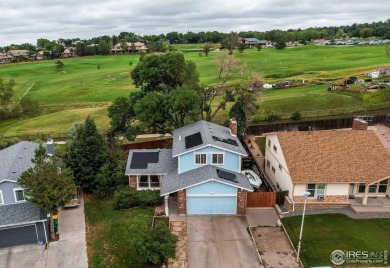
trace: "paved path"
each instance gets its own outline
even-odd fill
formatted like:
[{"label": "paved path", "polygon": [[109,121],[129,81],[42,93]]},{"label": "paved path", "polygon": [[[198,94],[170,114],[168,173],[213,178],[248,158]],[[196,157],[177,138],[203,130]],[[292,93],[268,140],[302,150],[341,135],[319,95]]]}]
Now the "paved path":
[{"label": "paved path", "polygon": [[83,199],[81,198],[79,208],[60,209],[59,216],[59,224],[60,240],[58,241],[49,243],[48,249],[45,251],[43,247],[33,244],[0,249],[0,268],[27,268],[31,267],[36,268],[88,268],[88,263],[86,251],[84,205]]},{"label": "paved path", "polygon": [[248,225],[245,216],[187,216],[187,223],[188,247],[189,268],[195,268],[199,267],[206,268],[240,268],[247,267],[256,268],[261,267],[256,250],[247,230]]},{"label": "paved path", "polygon": [[248,223],[250,227],[263,226],[277,226],[277,222],[279,219],[278,213],[276,212],[275,208],[247,208],[246,211],[246,216]]}]

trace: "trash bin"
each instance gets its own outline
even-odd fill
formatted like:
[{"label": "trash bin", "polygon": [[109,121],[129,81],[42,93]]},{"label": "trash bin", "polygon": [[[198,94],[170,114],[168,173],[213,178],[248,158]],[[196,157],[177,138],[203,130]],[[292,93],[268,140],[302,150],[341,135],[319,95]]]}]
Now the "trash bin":
[{"label": "trash bin", "polygon": [[54,232],[55,233],[57,234],[58,232],[58,215],[53,215]]}]

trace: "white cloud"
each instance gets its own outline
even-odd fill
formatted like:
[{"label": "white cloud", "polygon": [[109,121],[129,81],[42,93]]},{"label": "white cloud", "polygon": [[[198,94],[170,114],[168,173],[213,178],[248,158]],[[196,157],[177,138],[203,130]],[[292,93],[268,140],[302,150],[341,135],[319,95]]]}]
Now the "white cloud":
[{"label": "white cloud", "polygon": [[216,0],[201,0],[195,1],[173,0],[158,1],[152,0],[147,1],[131,0],[73,0],[63,1],[41,0],[0,0],[0,7],[2,14],[0,21],[0,46],[8,45],[12,43],[18,44],[27,42],[35,45],[37,38],[46,38],[54,41],[60,38],[79,38],[84,39],[104,35],[116,35],[123,31],[134,32],[140,34],[158,34],[173,31],[185,32],[190,31],[211,31],[215,30],[224,32],[246,30],[264,31],[278,28],[283,29],[346,25],[356,23],[388,20],[388,0],[346,0],[342,1],[330,0],[325,1],[313,0],[232,0],[228,1]]}]

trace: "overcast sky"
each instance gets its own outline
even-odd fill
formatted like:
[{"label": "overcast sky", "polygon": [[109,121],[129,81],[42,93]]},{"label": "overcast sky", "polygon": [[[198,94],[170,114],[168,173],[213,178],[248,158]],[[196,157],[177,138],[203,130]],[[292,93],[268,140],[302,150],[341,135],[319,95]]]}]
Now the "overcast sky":
[{"label": "overcast sky", "polygon": [[50,40],[56,40],[60,38],[75,38],[88,39],[92,37],[104,35],[118,35],[121,31],[133,32],[139,34],[158,34],[174,31],[183,32],[192,31],[196,32],[217,30],[223,32],[252,30],[261,31],[276,29],[290,29],[326,26],[338,26],[366,22],[383,21],[389,19],[389,0],[200,0],[194,1],[176,0],[60,0],[0,0],[0,46],[24,43],[31,43],[35,45],[38,38],[46,38]]}]

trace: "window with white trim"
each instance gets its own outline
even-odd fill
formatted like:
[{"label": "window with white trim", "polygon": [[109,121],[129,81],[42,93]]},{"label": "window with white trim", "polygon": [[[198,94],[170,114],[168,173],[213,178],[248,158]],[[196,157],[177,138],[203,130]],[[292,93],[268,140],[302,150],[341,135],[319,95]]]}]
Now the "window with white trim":
[{"label": "window with white trim", "polygon": [[21,188],[15,188],[14,191],[15,201],[17,202],[21,202],[25,201],[25,197],[24,190]]},{"label": "window with white trim", "polygon": [[206,162],[207,157],[206,154],[195,154],[195,164],[200,165],[205,165],[207,161]]},{"label": "window with white trim", "polygon": [[275,170],[276,171],[273,165],[272,168],[271,168],[273,173],[275,174]]},{"label": "window with white trim", "polygon": [[268,159],[266,162],[267,167],[270,168],[270,161]]},{"label": "window with white trim", "polygon": [[3,193],[2,195],[2,190],[0,190],[0,205],[3,204],[4,204]]},{"label": "window with white trim", "polygon": [[277,148],[274,144],[273,149],[276,154],[277,152]]},{"label": "window with white trim", "polygon": [[307,187],[307,191],[311,193],[309,197],[309,198],[313,198],[324,197],[325,193],[325,184],[308,184]]},{"label": "window with white trim", "polygon": [[279,170],[282,171],[282,166],[283,165],[279,164]]},{"label": "window with white trim", "polygon": [[217,154],[212,154],[212,164],[216,164],[223,165],[224,163],[224,154],[220,153],[215,153]]},{"label": "window with white trim", "polygon": [[268,143],[268,147],[271,147],[271,140],[269,138]]},{"label": "window with white trim", "polygon": [[138,176],[138,189],[153,189],[160,188],[160,176],[156,175],[140,175],[142,176]]}]

